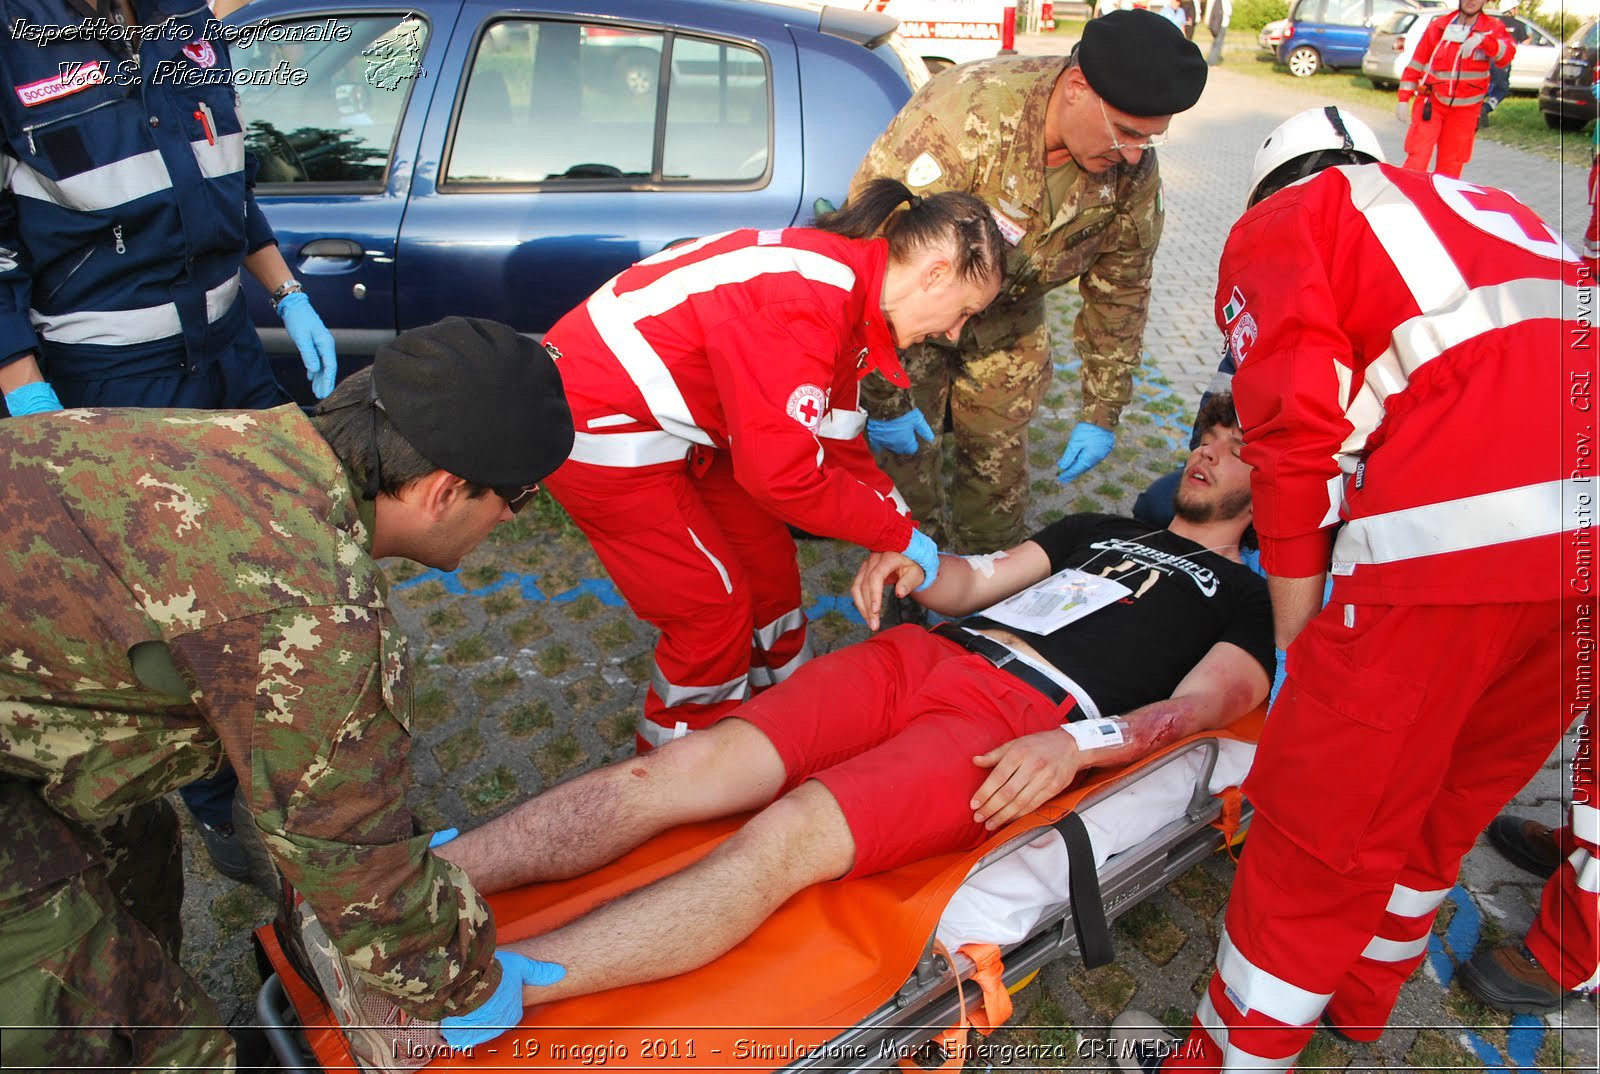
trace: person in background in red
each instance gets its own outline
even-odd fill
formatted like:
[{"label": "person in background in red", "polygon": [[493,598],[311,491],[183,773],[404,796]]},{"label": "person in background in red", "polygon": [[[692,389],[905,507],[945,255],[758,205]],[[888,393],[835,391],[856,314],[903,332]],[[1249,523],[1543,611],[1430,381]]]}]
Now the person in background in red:
[{"label": "person in background in red", "polygon": [[[1584,234],[1582,254],[1589,273],[1589,282],[1592,287],[1600,280],[1600,122],[1594,125],[1591,169],[1588,182],[1588,199],[1591,206],[1591,215]],[[1600,69],[1596,69],[1596,80],[1591,86],[1591,93],[1600,101]]]},{"label": "person in background in red", "polygon": [[1460,0],[1458,11],[1435,17],[1424,31],[1401,79],[1396,110],[1399,120],[1410,123],[1404,145],[1407,156],[1402,167],[1417,171],[1434,171],[1458,179],[1471,155],[1482,104],[1488,94],[1491,66],[1509,66],[1517,48],[1503,22],[1482,12],[1486,0]]},{"label": "person in background in red", "polygon": [[964,192],[917,197],[895,179],[868,184],[845,208],[819,217],[814,228],[731,231],[667,249],[624,271],[553,326],[544,341],[558,362],[577,431],[574,453],[545,485],[590,539],[602,563],[635,613],[661,630],[637,741],[642,750],[709,726],[756,691],[785,680],[810,657],[795,546],[786,524],[879,551],[903,552],[925,567],[929,585],[937,572],[937,547],[913,523],[891,481],[876,467],[864,438],[857,383],[874,369],[901,386],[909,383],[896,351],[930,337],[956,338],[967,319],[992,302],[1000,286],[1005,244],[985,204]]}]

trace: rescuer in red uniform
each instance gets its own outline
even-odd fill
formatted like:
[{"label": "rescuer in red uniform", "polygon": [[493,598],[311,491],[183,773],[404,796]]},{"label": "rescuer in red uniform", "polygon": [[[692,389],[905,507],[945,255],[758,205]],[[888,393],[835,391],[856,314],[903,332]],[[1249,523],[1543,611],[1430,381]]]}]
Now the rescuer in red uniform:
[{"label": "rescuer in red uniform", "polygon": [[1437,150],[1436,172],[1458,178],[1471,155],[1482,104],[1489,91],[1491,65],[1508,68],[1517,48],[1503,22],[1483,12],[1486,0],[1460,0],[1459,11],[1436,16],[1424,31],[1402,77],[1398,93],[1397,115],[1409,125],[1405,141],[1405,169],[1427,172]]}]

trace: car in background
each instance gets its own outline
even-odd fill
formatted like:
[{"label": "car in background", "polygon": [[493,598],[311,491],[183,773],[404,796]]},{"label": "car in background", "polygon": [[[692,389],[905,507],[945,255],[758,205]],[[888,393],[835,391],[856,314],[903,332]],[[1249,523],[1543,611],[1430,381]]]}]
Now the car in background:
[{"label": "car in background", "polygon": [[[287,261],[336,339],[342,373],[358,368],[395,333],[451,315],[490,317],[537,336],[620,270],[675,243],[738,227],[776,228],[807,223],[818,197],[840,202],[866,149],[928,75],[925,66],[898,38],[895,19],[873,11],[757,0],[514,0],[354,0],[256,0],[226,20],[241,36],[231,46],[247,146],[258,160],[255,191]],[[305,385],[296,355],[264,291],[248,284],[248,307],[285,385]]]},{"label": "car in background", "polygon": [[1258,35],[1258,44],[1261,50],[1275,57],[1283,40],[1285,28],[1289,20],[1285,18],[1269,22],[1263,26]]},{"label": "car in background", "polygon": [[1325,68],[1360,67],[1375,26],[1385,21],[1397,11],[1444,6],[1441,0],[1297,0],[1292,8],[1277,55],[1295,77],[1311,77]]},{"label": "car in background", "polygon": [[1557,129],[1582,130],[1590,121],[1600,118],[1600,105],[1592,95],[1597,60],[1600,60],[1600,19],[1591,19],[1583,24],[1564,43],[1558,62],[1549,74],[1539,92],[1539,107],[1547,126]]},{"label": "car in background", "polygon": [[[1397,89],[1407,63],[1414,53],[1416,44],[1432,17],[1444,12],[1399,11],[1394,13],[1375,30],[1361,65],[1363,73],[1379,89]],[[1513,92],[1537,93],[1558,59],[1561,48],[1558,40],[1537,24],[1518,16],[1497,15],[1507,26],[1518,46],[1510,68],[1510,87]]]}]

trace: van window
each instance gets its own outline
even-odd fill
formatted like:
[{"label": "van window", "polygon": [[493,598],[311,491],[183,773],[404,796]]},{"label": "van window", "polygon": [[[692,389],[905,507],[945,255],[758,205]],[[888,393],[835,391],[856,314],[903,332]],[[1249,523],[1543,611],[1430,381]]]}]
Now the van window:
[{"label": "van window", "polygon": [[1324,21],[1322,17],[1326,0],[1299,0],[1299,3],[1295,6],[1291,21],[1316,23]]},{"label": "van window", "polygon": [[1350,26],[1363,25],[1366,19],[1365,8],[1365,0],[1327,0],[1323,21],[1331,25]]},{"label": "van window", "polygon": [[772,122],[770,75],[765,57],[754,49],[736,44],[657,31],[549,20],[518,19],[496,21],[479,39],[442,173],[446,184],[583,184],[583,188],[714,182],[749,184],[767,174]]},{"label": "van window", "polygon": [[[258,159],[257,185],[328,182],[381,190],[386,175],[398,127],[417,76],[428,35],[428,23],[414,13],[373,16],[341,16],[336,22],[349,36],[330,35],[328,40],[289,40],[301,36],[315,38],[327,18],[302,20],[310,26],[295,34],[296,21],[272,21],[273,32],[263,32],[246,47],[235,46],[230,50],[238,75],[239,110],[245,131],[245,145]],[[304,72],[304,79],[277,77],[283,71]]]}]

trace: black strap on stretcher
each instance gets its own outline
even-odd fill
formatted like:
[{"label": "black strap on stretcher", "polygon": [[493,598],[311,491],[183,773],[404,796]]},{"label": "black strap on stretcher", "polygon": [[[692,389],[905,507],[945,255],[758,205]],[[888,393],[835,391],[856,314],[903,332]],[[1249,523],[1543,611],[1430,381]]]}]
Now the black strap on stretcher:
[{"label": "black strap on stretcher", "polygon": [[1112,962],[1114,955],[1090,839],[1082,818],[1070,811],[1052,826],[1064,840],[1068,853],[1068,884],[1072,922],[1078,941],[1081,958],[1086,968],[1093,969]]}]

